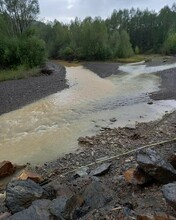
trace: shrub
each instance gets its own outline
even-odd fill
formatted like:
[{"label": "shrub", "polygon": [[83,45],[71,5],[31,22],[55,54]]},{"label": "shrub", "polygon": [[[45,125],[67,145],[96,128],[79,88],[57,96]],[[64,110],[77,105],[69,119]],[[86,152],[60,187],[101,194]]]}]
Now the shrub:
[{"label": "shrub", "polygon": [[36,37],[29,37],[29,38],[22,40],[20,49],[20,53],[21,63],[25,65],[26,67],[31,68],[41,65],[45,60],[46,58],[46,53],[45,44],[43,40],[39,39]]}]

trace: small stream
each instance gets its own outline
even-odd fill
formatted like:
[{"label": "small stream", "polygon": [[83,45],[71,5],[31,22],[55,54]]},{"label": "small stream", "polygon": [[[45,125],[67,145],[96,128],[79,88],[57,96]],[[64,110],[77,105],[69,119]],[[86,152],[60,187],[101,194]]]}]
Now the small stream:
[{"label": "small stream", "polygon": [[[149,98],[148,93],[158,90],[160,83],[160,78],[152,73],[157,71],[176,67],[176,64],[165,65],[154,67],[147,67],[143,64],[130,64],[120,66],[120,74],[103,79],[81,66],[65,68],[67,72],[66,76],[70,87],[62,91],[52,95],[20,109],[0,116],[0,161],[5,160],[9,160],[15,163],[24,163],[29,162],[35,164],[39,164],[44,162],[53,160],[66,153],[74,151],[78,148],[77,139],[81,136],[91,135],[98,131],[103,126],[117,127],[138,122],[145,122],[160,118],[166,111],[170,111],[176,108],[176,103],[174,100],[164,101],[155,101],[153,105],[148,105]],[[109,122],[114,116],[117,120],[115,123]]]}]

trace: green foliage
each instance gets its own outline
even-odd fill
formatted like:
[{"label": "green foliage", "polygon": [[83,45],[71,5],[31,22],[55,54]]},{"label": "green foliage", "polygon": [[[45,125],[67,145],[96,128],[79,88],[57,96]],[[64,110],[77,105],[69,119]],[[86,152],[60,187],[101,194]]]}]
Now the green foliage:
[{"label": "green foliage", "polygon": [[21,63],[25,65],[26,67],[31,68],[37,66],[41,64],[45,61],[46,57],[46,55],[45,44],[43,40],[39,39],[36,37],[29,37],[28,39],[22,40],[20,49],[20,53]]},{"label": "green foliage", "polygon": [[165,42],[163,48],[163,52],[166,54],[170,54],[168,55],[175,54],[176,54],[176,33],[173,33],[169,34],[169,35]]},{"label": "green foliage", "polygon": [[0,13],[3,15],[6,22],[6,28],[8,33],[12,36],[17,36],[22,34],[25,30],[29,28],[31,24],[34,20],[39,12],[39,5],[38,0],[0,0]]},{"label": "green foliage", "polygon": [[139,48],[140,47],[136,46],[134,51],[137,56],[140,52]]},{"label": "green foliage", "polygon": [[129,36],[127,32],[125,30],[121,30],[123,31],[120,34],[120,44],[118,50],[118,57],[123,58],[128,58],[134,54],[131,43],[130,42]]}]

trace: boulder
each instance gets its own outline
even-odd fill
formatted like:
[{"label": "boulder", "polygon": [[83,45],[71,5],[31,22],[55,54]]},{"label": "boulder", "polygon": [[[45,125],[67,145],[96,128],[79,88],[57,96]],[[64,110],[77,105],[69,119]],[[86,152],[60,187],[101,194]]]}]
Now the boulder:
[{"label": "boulder", "polygon": [[49,209],[53,216],[54,216],[58,219],[67,219],[65,220],[73,219],[72,217],[74,214],[77,208],[79,208],[84,202],[84,200],[82,196],[78,195],[73,195],[72,197],[60,196],[53,200],[49,208]]},{"label": "boulder", "polygon": [[170,163],[166,161],[155,151],[151,149],[143,149],[139,151],[138,150],[136,157],[137,162],[142,169],[148,174],[156,180],[161,183],[167,184],[165,183],[167,183],[176,181],[176,171]]},{"label": "boulder", "polygon": [[4,161],[0,163],[0,177],[2,177],[10,175],[14,173],[15,169],[15,168],[11,162],[9,161]]},{"label": "boulder", "polygon": [[112,196],[113,194],[111,190],[110,190],[105,186],[101,183],[96,181],[94,181],[89,185],[88,185],[82,194],[85,202],[85,206],[89,206],[92,209],[98,209],[105,206],[106,205],[111,201],[113,197]]},{"label": "boulder", "polygon": [[18,179],[23,180],[31,179],[32,180],[37,183],[39,183],[43,180],[42,176],[41,176],[36,173],[30,171],[24,170],[23,170],[19,177],[18,178]]},{"label": "boulder", "polygon": [[111,163],[105,163],[99,166],[95,169],[90,172],[90,176],[98,176],[106,174],[109,170],[111,165]]},{"label": "boulder", "polygon": [[49,220],[54,219],[54,218],[50,212],[49,213],[48,207],[50,206],[51,202],[50,200],[37,200],[32,203],[32,204],[29,208],[22,211],[14,214],[14,215],[9,218],[9,220],[41,220]]},{"label": "boulder", "polygon": [[27,208],[31,205],[34,200],[45,198],[47,197],[47,194],[42,187],[31,180],[13,180],[7,185],[6,194],[6,205],[12,213],[15,213],[23,210]]},{"label": "boulder", "polygon": [[162,192],[164,196],[164,197],[170,206],[172,206],[176,211],[176,182],[172,183],[170,183],[166,185],[165,184],[162,188]]},{"label": "boulder", "polygon": [[140,168],[138,167],[136,168],[131,168],[126,171],[123,175],[124,175],[125,179],[128,183],[130,183],[134,185],[142,185],[149,182],[150,180],[151,182],[151,178]]}]

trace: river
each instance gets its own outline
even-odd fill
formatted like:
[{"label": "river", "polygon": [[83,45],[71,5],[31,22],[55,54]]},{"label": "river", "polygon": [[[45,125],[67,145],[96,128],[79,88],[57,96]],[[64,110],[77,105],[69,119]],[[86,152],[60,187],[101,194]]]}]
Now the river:
[{"label": "river", "polygon": [[[148,67],[142,63],[140,64],[133,64],[123,65],[118,68],[122,72],[104,79],[101,78],[92,72],[80,66],[72,67],[66,67],[67,72],[66,76],[69,86],[69,88],[40,100],[24,107],[18,110],[7,113],[0,116],[0,161],[9,160],[15,163],[24,163],[29,162],[33,164],[39,164],[53,160],[66,153],[75,151],[78,147],[77,139],[81,136],[91,135],[97,133],[102,126],[118,127],[130,124],[135,125],[136,122],[145,122],[160,118],[167,111],[172,111],[176,106],[175,100],[161,101],[154,101],[153,105],[148,105],[149,97],[149,93],[158,90],[160,85],[160,78],[152,73],[157,71],[176,67],[176,64],[165,65],[154,67]],[[115,117],[118,120],[114,123],[111,122],[110,119]]]}]

